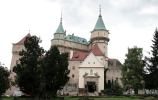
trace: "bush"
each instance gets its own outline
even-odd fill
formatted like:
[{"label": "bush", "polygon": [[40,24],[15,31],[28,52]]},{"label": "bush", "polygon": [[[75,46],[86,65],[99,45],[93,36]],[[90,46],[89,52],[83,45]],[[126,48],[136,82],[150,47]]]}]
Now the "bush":
[{"label": "bush", "polygon": [[121,88],[109,88],[101,91],[105,96],[105,94],[108,95],[122,95],[123,93]]}]

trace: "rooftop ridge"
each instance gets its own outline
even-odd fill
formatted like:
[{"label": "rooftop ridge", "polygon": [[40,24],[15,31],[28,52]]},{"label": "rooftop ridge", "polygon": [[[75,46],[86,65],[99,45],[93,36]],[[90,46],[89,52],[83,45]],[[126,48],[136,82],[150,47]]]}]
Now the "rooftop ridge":
[{"label": "rooftop ridge", "polygon": [[29,32],[27,35],[22,38],[19,42],[15,43],[16,45],[19,44],[24,44],[24,40],[25,41],[27,37],[31,37],[31,34]]},{"label": "rooftop ridge", "polygon": [[89,44],[87,40],[84,38],[77,36],[76,37],[73,33],[72,35],[68,35],[65,37],[65,41],[66,40],[79,43],[84,44]]}]

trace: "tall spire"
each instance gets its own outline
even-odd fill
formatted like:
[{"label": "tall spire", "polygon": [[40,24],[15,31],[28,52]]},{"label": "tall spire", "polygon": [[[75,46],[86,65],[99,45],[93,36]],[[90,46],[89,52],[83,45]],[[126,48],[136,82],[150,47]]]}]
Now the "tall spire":
[{"label": "tall spire", "polygon": [[64,29],[62,23],[62,11],[61,14],[60,23],[55,33],[64,33]]},{"label": "tall spire", "polygon": [[99,14],[101,17],[101,4],[99,4]]},{"label": "tall spire", "polygon": [[62,22],[62,12],[61,10],[61,15],[60,22]]},{"label": "tall spire", "polygon": [[101,14],[101,5],[99,5],[99,17],[94,28],[94,30],[100,30],[101,29],[106,30],[103,20]]}]

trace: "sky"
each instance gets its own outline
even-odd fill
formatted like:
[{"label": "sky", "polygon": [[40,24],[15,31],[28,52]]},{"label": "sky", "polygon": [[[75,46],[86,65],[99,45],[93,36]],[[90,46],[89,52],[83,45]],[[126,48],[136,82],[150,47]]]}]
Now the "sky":
[{"label": "sky", "polygon": [[31,35],[35,35],[41,38],[42,41],[41,46],[47,51],[50,47],[51,43],[51,39],[53,39],[53,35],[56,30],[58,26],[60,21],[61,13],[62,11],[63,22],[63,26],[67,33],[65,34],[73,34],[73,32],[76,36],[85,37],[89,42],[91,31],[93,30],[99,14],[99,4],[101,4],[101,12],[104,22],[106,29],[108,29],[110,33],[109,36],[110,40],[108,46],[108,54],[109,58],[115,58],[119,60],[123,63],[128,49],[135,46],[143,48],[143,54],[148,57],[148,52],[150,52],[152,43],[153,35],[155,30],[158,25],[158,0],[0,0],[0,48],[1,46],[0,53],[0,62],[6,66],[6,67],[10,68],[12,53],[12,43],[15,43],[19,41],[30,31]]}]

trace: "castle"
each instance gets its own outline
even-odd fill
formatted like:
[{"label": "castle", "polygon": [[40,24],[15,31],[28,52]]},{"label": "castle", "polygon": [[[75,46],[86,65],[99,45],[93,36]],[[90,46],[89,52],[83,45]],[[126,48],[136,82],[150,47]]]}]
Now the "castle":
[{"label": "castle", "polygon": [[[82,94],[82,91],[86,89],[89,93],[93,94],[98,95],[99,92],[105,88],[104,86],[105,82],[112,81],[112,80],[117,81],[120,85],[121,83],[121,63],[116,59],[112,59],[108,57],[108,43],[110,39],[108,38],[109,33],[104,24],[104,22],[102,18],[101,11],[100,12],[97,21],[94,28],[91,32],[90,40],[88,41],[84,38],[79,37],[74,35],[74,34],[70,35],[66,35],[66,30],[65,32],[62,23],[62,17],[61,19],[58,27],[55,33],[54,32],[54,37],[51,41],[51,46],[57,46],[59,50],[61,53],[65,52],[69,53],[69,64],[68,69],[69,67],[70,73],[69,75],[70,79],[68,83],[67,83],[62,92],[64,93],[68,93],[71,95],[75,95]],[[12,52],[11,71],[20,57],[18,52],[24,49],[24,42],[26,38],[30,36],[28,33],[25,37],[18,42],[13,44]]]}]

